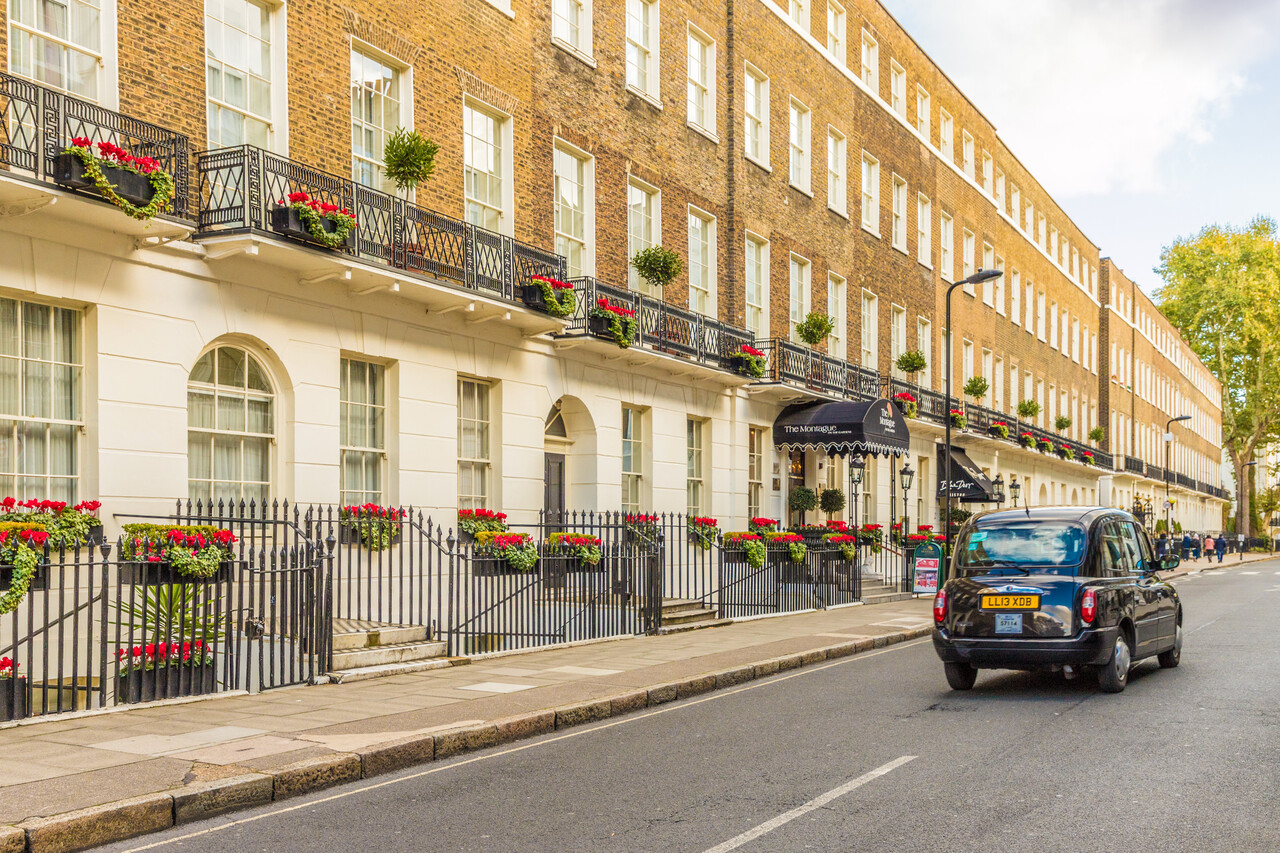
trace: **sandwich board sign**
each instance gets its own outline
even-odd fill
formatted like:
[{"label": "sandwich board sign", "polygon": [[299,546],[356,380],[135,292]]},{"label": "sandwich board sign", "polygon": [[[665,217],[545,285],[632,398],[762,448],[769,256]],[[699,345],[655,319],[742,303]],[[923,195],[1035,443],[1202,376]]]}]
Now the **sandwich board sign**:
[{"label": "sandwich board sign", "polygon": [[942,547],[936,542],[926,542],[916,547],[913,556],[913,594],[936,594],[939,587],[942,556]]}]

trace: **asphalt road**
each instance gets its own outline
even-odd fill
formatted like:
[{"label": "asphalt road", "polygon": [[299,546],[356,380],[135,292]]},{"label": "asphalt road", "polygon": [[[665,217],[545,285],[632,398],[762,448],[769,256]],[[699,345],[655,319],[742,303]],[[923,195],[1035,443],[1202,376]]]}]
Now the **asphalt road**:
[{"label": "asphalt road", "polygon": [[814,667],[594,726],[577,729],[104,848],[117,850],[375,853],[561,851],[876,851],[1278,851],[1280,844],[1280,560],[1180,579],[1187,629],[1181,668],[1161,671],[1153,660],[1139,665],[1122,695],[1101,694],[1092,678],[984,671],[970,693],[951,693],[928,639]]}]

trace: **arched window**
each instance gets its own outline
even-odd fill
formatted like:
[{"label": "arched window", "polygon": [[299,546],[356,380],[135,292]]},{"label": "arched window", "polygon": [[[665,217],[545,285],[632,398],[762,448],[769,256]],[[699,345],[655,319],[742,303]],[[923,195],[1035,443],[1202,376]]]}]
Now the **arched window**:
[{"label": "arched window", "polygon": [[266,501],[271,487],[271,445],[274,434],[274,394],[265,369],[255,357],[241,347],[221,346],[201,356],[190,376],[188,386],[188,441],[189,497],[194,500]]}]

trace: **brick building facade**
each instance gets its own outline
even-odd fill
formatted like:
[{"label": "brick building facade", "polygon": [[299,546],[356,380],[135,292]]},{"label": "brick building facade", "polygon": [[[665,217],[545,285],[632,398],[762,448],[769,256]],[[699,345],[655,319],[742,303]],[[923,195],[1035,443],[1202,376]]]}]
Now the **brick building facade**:
[{"label": "brick building facade", "polygon": [[[568,508],[697,511],[739,528],[751,514],[783,516],[789,484],[844,484],[843,460],[774,451],[771,425],[788,402],[909,391],[924,400],[943,388],[945,288],[978,268],[1001,268],[1002,278],[954,294],[954,397],[972,375],[986,377],[991,390],[964,403],[974,427],[957,439],[985,472],[1019,482],[1028,502],[1125,504],[1147,491],[1125,474],[1116,423],[1152,425],[1160,414],[1108,381],[1110,334],[1123,324],[1105,303],[1114,286],[1098,250],[1004,145],[988,121],[878,3],[745,1],[593,4],[590,0],[453,0],[431,14],[404,0],[286,3],[233,0],[143,5],[132,0],[70,0],[75,28],[6,0],[7,72],[187,136],[191,151],[230,150],[191,161],[192,205],[150,232],[110,219],[84,200],[50,204],[62,192],[8,177],[2,203],[32,214],[0,223],[8,298],[72,311],[82,352],[75,418],[51,419],[15,412],[12,436],[34,423],[76,428],[71,464],[15,459],[0,481],[103,498],[122,511],[161,507],[176,496],[273,496],[328,502],[361,498],[444,510],[480,503],[526,518],[553,501],[544,488],[554,463]],[[648,335],[627,352],[585,335],[585,316],[564,326],[519,305],[510,280],[537,251],[555,252],[584,297],[633,298]],[[1185,500],[1201,509],[1183,523],[1217,527],[1212,454],[1221,413],[1195,359],[1160,362],[1125,324],[1133,352],[1201,408],[1204,424],[1171,466],[1191,480]],[[345,256],[301,246],[272,233],[252,196],[305,188],[353,201],[361,220],[356,248]],[[237,392],[270,407],[256,429],[226,429],[192,414],[190,395],[233,393],[200,366],[219,347],[263,371],[264,387]],[[381,141],[401,125],[440,143],[436,174],[403,205],[378,176]],[[940,417],[911,421],[912,518],[934,518]],[[686,269],[662,294],[642,296],[627,258],[652,243],[677,250]],[[884,522],[899,512],[894,460],[876,459],[864,483],[863,517]],[[754,382],[730,370],[727,342],[753,341],[770,355],[769,374]],[[833,315],[835,334],[812,350],[794,341],[794,324],[812,309]],[[345,417],[358,409],[379,424],[377,441],[357,439]],[[916,377],[897,375],[896,356],[918,349],[929,365]],[[1040,453],[1015,443],[1029,429],[1065,452]],[[1015,442],[990,436],[984,425],[1004,420]],[[1036,400],[1040,414],[1018,421],[1022,400]]]}]

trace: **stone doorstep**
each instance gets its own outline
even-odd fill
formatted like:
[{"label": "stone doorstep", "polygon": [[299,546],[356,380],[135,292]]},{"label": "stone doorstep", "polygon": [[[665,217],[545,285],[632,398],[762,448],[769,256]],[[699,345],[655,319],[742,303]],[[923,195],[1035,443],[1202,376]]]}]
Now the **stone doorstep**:
[{"label": "stone doorstep", "polygon": [[726,688],[798,668],[861,653],[929,635],[931,628],[920,628],[808,650],[587,701],[385,742],[349,753],[338,752],[301,761],[266,772],[253,772],[28,821],[13,827],[0,827],[0,853],[70,853],[238,810],[254,807],[439,760],[629,713]]}]

